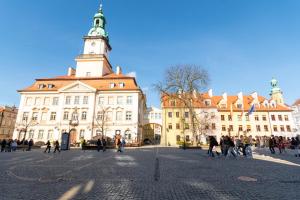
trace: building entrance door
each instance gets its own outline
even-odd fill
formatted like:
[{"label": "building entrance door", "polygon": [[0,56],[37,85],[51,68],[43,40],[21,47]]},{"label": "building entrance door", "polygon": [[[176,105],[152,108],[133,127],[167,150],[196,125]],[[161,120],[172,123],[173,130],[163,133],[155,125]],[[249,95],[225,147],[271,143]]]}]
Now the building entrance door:
[{"label": "building entrance door", "polygon": [[73,145],[75,144],[77,140],[77,136],[78,134],[76,129],[72,129],[70,132],[70,144]]}]

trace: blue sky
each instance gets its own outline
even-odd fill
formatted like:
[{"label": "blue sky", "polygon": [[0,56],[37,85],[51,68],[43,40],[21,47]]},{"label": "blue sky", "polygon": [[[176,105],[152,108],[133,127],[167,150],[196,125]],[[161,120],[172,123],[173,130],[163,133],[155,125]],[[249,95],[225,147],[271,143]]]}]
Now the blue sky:
[{"label": "blue sky", "polygon": [[[255,91],[264,96],[268,97],[270,89],[269,81],[273,77],[277,78],[283,91],[286,102],[290,104],[300,97],[299,81],[300,73],[300,1],[280,0],[180,0],[104,0],[104,13],[107,19],[107,29],[109,33],[111,45],[113,49],[110,55],[110,60],[113,66],[120,65],[125,73],[134,71],[137,75],[137,80],[141,87],[146,89],[148,105],[159,106],[159,96],[152,88],[152,84],[160,80],[165,68],[172,65],[181,64],[196,64],[204,67],[210,72],[211,82],[209,88],[213,88],[215,95],[220,95],[225,91],[230,94],[236,94],[241,91],[248,93]],[[82,38],[90,29],[93,15],[98,10],[99,0],[53,0],[49,1],[33,0],[0,0],[0,104],[18,105],[20,97],[16,91],[32,84],[35,78],[50,77],[66,74],[68,66],[75,67],[74,57],[82,52],[83,43]]]}]

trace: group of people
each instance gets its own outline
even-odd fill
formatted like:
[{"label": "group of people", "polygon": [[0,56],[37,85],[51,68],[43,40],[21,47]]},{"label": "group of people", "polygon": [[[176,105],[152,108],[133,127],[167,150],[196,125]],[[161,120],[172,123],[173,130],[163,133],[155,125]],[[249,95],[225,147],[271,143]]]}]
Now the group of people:
[{"label": "group of people", "polygon": [[[57,139],[54,143],[53,141],[54,148],[53,153],[56,153],[57,150],[60,154],[60,145],[58,140]],[[51,149],[51,144],[49,140],[48,140],[46,144],[46,148],[44,152],[45,154],[46,152],[50,153]]]},{"label": "group of people", "polygon": [[102,148],[103,153],[104,152],[106,151],[106,147],[107,143],[104,137],[100,140],[101,139],[98,139],[96,145],[97,143],[97,149],[98,153]]},{"label": "group of people", "polygon": [[[300,158],[300,141],[299,137],[287,138],[280,136],[276,136],[272,135],[271,137],[260,137],[252,138],[252,136],[245,136],[241,135],[240,137],[237,136],[233,137],[225,136],[221,136],[219,144],[214,136],[208,136],[209,143],[209,147],[208,154],[212,157],[214,157],[213,148],[220,145],[221,153],[222,155],[227,156],[231,155],[235,157],[241,154],[245,156],[252,156],[251,146],[254,146],[258,148],[263,148],[268,147],[272,155],[276,153],[275,148],[278,148],[279,154],[286,152],[286,148],[288,148],[296,150],[295,156]],[[221,154],[217,152],[216,150],[217,155]]]},{"label": "group of people", "polygon": [[221,154],[216,150],[215,151],[218,156],[221,155],[226,156],[224,157],[231,156],[235,157],[242,154],[244,156],[252,156],[251,147],[250,149],[251,143],[251,138],[249,137],[239,136],[241,137],[236,137],[222,136],[219,143],[217,141],[215,137],[213,136],[209,136],[209,148],[208,152],[209,156],[214,157],[213,149],[217,146],[220,146]]},{"label": "group of people", "polygon": [[1,152],[11,152],[16,151],[18,147],[22,147],[22,150],[25,151],[30,151],[34,143],[32,139],[28,141],[29,140],[14,140],[10,139],[8,140],[2,139],[4,140],[0,141],[1,148]]},{"label": "group of people", "polygon": [[126,143],[124,138],[118,137],[115,138],[115,143],[117,148],[117,152],[124,152],[124,148]]}]

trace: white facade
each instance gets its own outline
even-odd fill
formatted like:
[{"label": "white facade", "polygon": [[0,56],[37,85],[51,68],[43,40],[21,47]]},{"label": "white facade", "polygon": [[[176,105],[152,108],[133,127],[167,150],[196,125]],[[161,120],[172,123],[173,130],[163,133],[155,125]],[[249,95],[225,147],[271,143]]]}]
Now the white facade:
[{"label": "white facade", "polygon": [[[139,138],[141,137],[145,99],[144,95],[136,83],[135,78],[122,75],[121,69],[117,67],[117,74],[114,74],[108,59],[108,53],[110,49],[107,35],[89,35],[84,38],[84,47],[83,54],[76,58],[78,68],[62,78],[37,79],[35,84],[23,90],[19,91],[21,95],[20,106],[18,114],[13,138],[18,139],[33,139],[34,141],[61,140],[61,133],[73,131],[73,141],[78,142],[82,139],[89,140],[103,135],[112,139],[116,134],[120,134],[129,142],[139,142]],[[101,7],[94,19],[104,19]],[[105,110],[105,120],[101,120],[101,129],[99,123],[102,110]],[[104,28],[103,23],[101,27],[98,23],[94,26],[99,29]]]},{"label": "white facade", "polygon": [[292,106],[293,112],[293,117],[295,124],[296,128],[295,126],[297,134],[299,134],[300,136],[300,102],[299,100]]},{"label": "white facade", "polygon": [[147,109],[144,115],[144,121],[143,123],[144,125],[149,124],[154,124],[154,135],[161,135],[162,127],[162,110],[152,106],[148,108]]}]

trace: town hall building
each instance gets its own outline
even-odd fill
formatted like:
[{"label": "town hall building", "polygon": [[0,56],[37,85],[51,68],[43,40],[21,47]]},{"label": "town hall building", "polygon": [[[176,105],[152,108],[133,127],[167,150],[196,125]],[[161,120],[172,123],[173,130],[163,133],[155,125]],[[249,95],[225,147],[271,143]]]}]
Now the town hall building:
[{"label": "town hall building", "polygon": [[70,132],[70,137],[71,143],[78,143],[81,139],[89,140],[104,137],[112,138],[119,134],[130,143],[139,142],[142,135],[142,127],[144,112],[146,108],[146,103],[145,96],[136,81],[135,77],[123,74],[119,65],[114,72],[108,56],[111,49],[108,35],[105,28],[106,24],[106,20],[101,6],[95,15],[93,21],[93,26],[84,38],[84,46],[83,53],[77,56],[75,60],[77,65],[75,69],[71,68],[68,69],[67,75],[50,78],[39,78],[30,86],[18,91],[21,97],[13,139],[31,139],[44,142],[49,141],[60,140],[62,132]]}]

